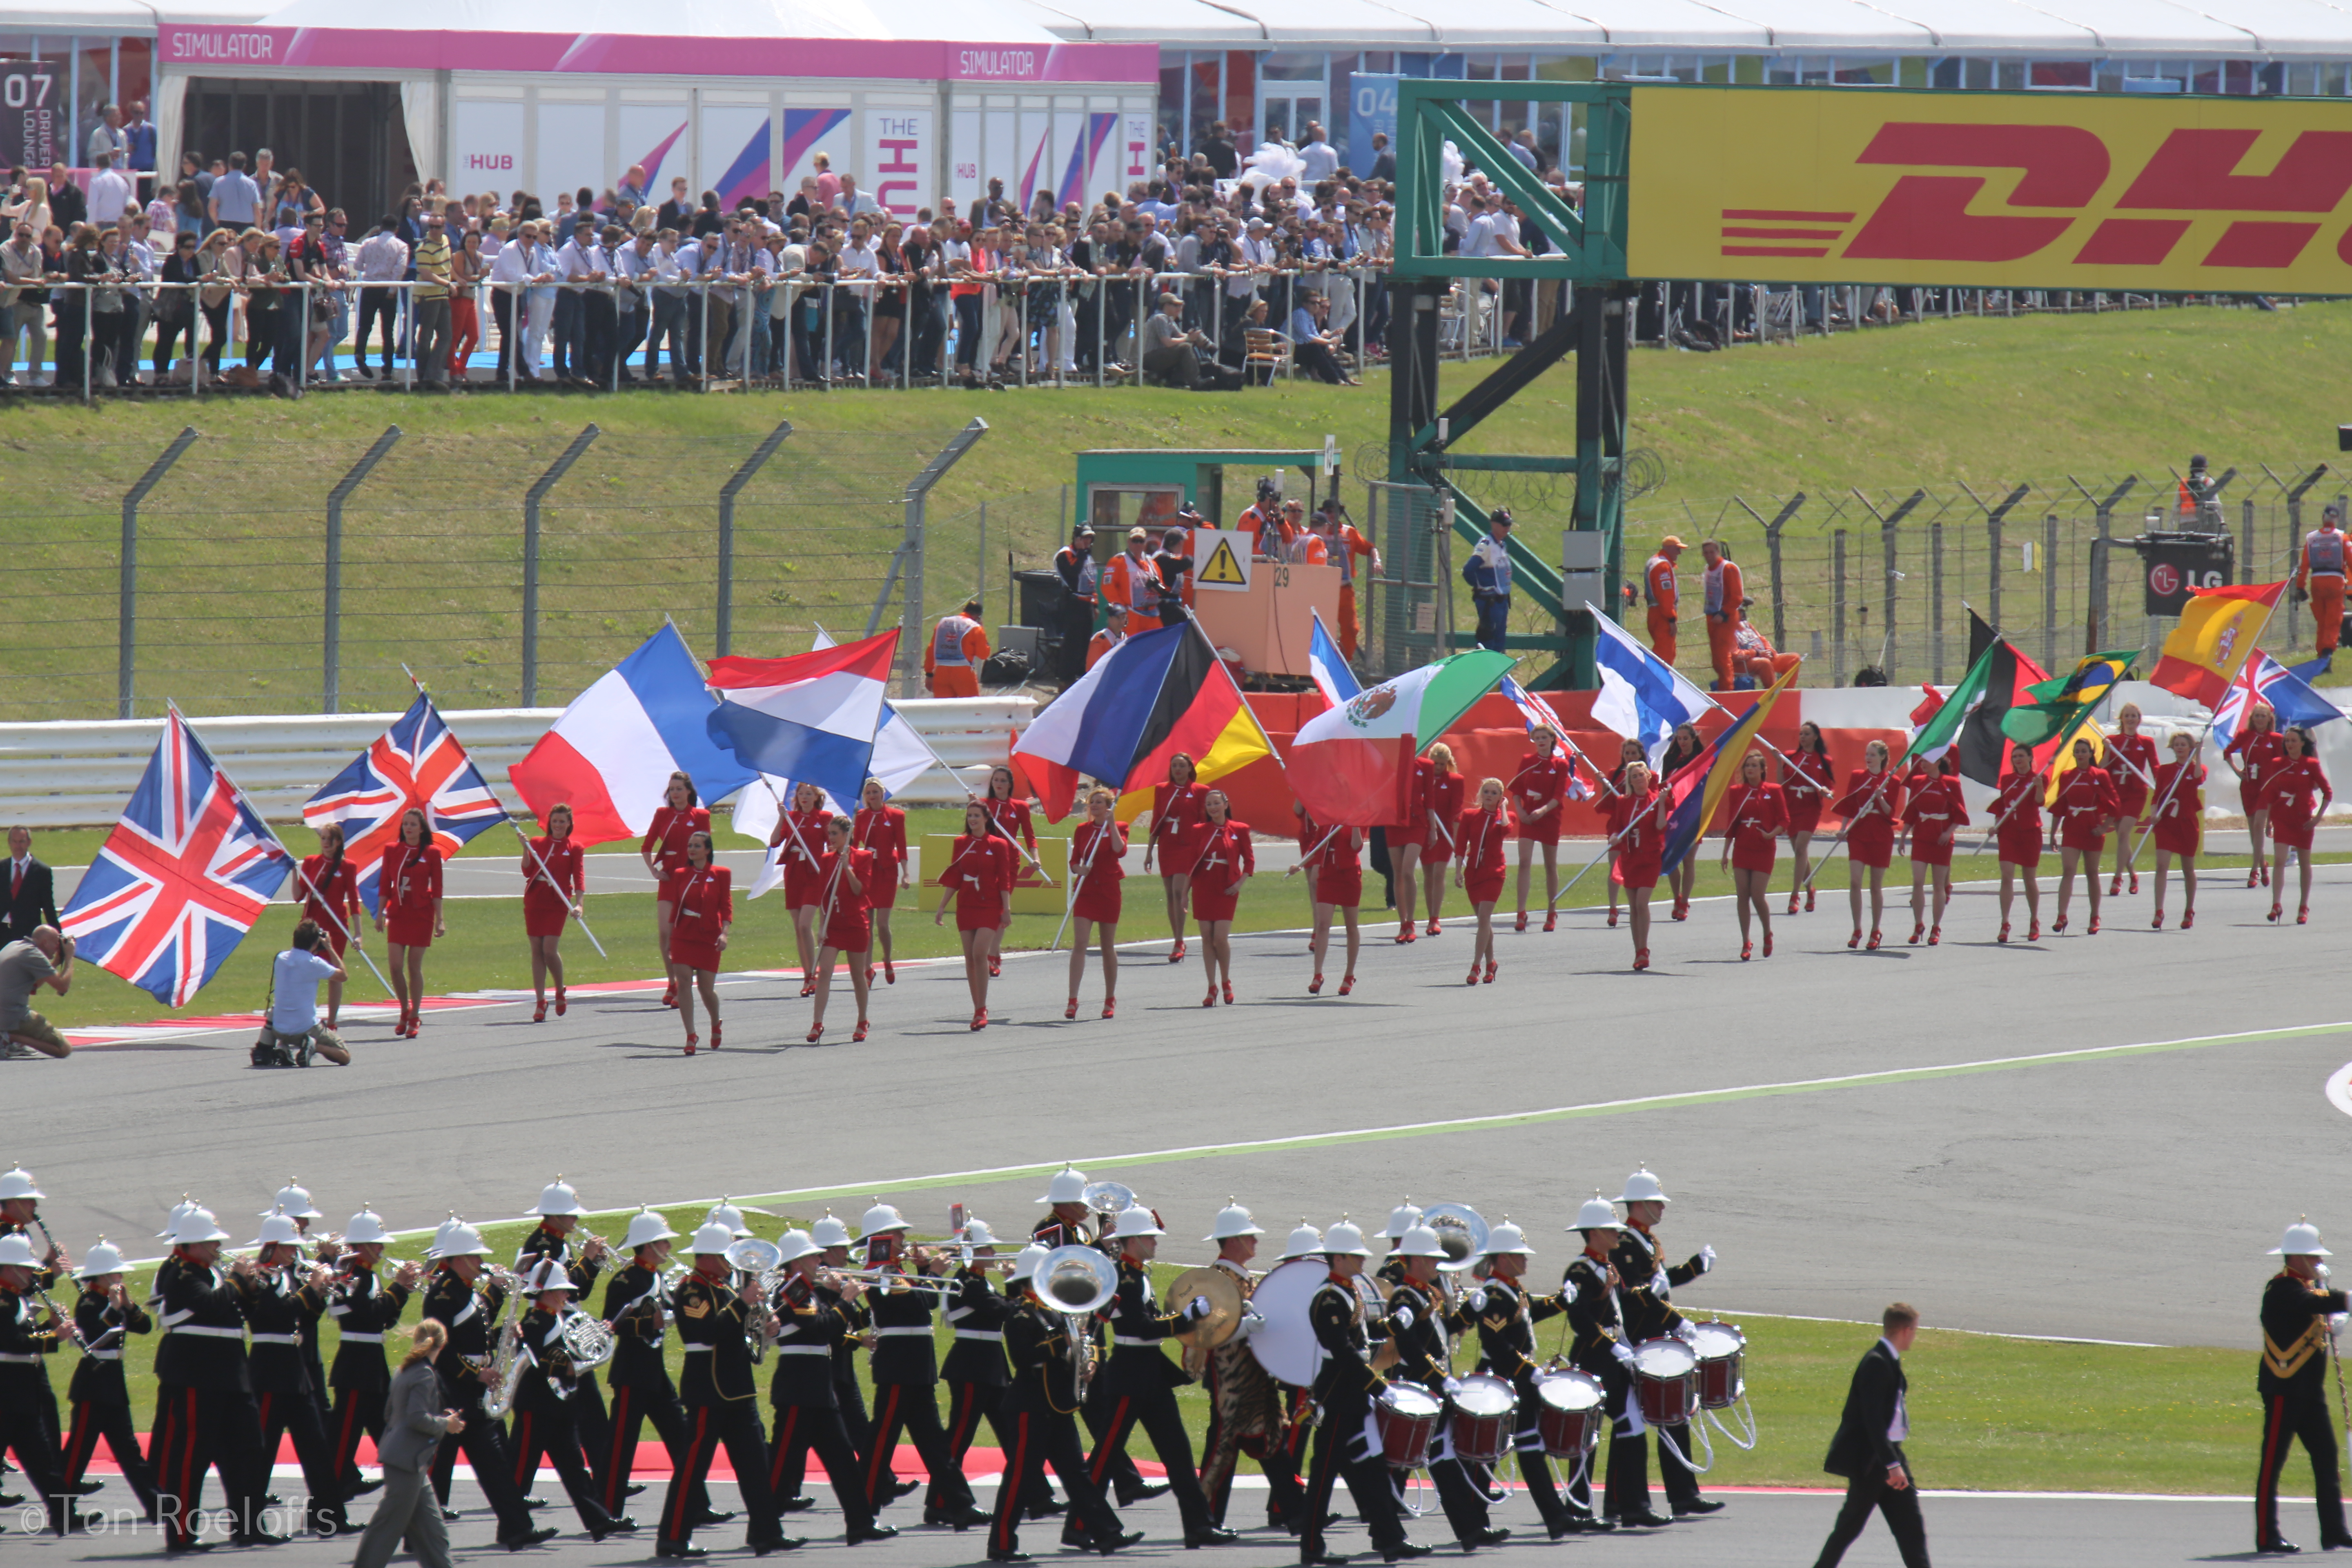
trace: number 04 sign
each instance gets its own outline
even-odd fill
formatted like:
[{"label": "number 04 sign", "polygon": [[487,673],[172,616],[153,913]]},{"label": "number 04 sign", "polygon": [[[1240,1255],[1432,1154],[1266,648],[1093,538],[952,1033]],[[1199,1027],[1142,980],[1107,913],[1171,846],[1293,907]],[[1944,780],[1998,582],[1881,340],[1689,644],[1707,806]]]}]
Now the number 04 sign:
[{"label": "number 04 sign", "polygon": [[59,137],[60,86],[58,63],[51,61],[35,62],[15,61],[0,64],[0,157],[25,168],[45,170],[59,160],[61,143]]}]

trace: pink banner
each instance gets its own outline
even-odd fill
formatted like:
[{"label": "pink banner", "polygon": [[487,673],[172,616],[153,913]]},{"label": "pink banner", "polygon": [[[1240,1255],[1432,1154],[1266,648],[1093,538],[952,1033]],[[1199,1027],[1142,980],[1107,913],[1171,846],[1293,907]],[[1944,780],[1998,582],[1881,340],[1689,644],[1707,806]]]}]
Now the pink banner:
[{"label": "pink banner", "polygon": [[523,72],[743,78],[940,79],[996,83],[1158,83],[1159,48],[1151,44],[968,45],[940,41],[680,37],[643,35],[576,35],[180,26],[161,28],[158,47],[163,64],[229,73],[242,67],[418,70],[499,68]]}]

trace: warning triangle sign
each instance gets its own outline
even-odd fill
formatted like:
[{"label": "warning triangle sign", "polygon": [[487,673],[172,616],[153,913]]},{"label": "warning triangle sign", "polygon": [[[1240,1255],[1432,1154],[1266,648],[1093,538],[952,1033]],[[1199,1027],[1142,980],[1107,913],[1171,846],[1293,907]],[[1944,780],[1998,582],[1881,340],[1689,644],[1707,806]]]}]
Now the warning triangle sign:
[{"label": "warning triangle sign", "polygon": [[1196,581],[1205,584],[1242,586],[1247,584],[1246,574],[1234,554],[1231,542],[1220,539],[1207,563],[1198,571]]}]

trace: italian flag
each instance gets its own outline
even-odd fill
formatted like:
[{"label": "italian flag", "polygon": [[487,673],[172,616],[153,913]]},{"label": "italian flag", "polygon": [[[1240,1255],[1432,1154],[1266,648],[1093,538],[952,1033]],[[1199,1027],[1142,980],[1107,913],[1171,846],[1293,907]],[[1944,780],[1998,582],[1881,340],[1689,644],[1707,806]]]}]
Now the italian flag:
[{"label": "italian flag", "polygon": [[1311,720],[1297,732],[1287,763],[1289,783],[1316,822],[1329,826],[1402,824],[1406,819],[1414,758],[1437,740],[1517,663],[1502,653],[1481,649],[1452,656],[1364,690]]}]

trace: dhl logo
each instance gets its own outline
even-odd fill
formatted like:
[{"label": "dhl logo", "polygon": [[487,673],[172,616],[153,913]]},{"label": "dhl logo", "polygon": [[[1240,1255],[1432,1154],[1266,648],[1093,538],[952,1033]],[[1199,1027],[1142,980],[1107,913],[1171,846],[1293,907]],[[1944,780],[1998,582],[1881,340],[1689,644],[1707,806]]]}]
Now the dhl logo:
[{"label": "dhl logo", "polygon": [[[1930,104],[1920,95],[1856,105],[1850,91],[1782,94],[1662,90],[1635,96],[1631,257],[1636,277],[1790,277],[1794,279],[2352,292],[2352,130],[2342,105],[2283,102],[2075,102],[2045,120],[2013,117],[2020,107],[2050,112],[2049,100]],[[1688,151],[1703,141],[1718,150],[1664,168],[1655,154],[1671,144]],[[1773,151],[1765,164],[1750,150],[1760,142]]]}]

